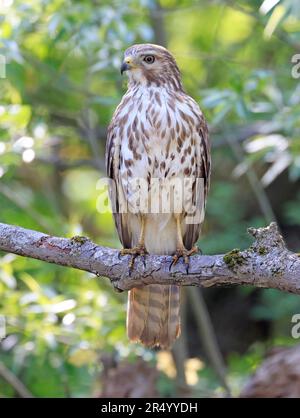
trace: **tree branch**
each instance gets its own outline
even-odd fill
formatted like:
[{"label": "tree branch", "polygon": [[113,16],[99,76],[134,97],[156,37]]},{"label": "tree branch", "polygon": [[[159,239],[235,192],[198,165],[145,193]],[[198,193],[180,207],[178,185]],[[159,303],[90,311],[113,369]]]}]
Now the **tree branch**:
[{"label": "tree branch", "polygon": [[26,387],[20,379],[9,370],[4,364],[4,363],[0,362],[0,377],[4,379],[9,385],[13,387],[13,389],[17,392],[20,397],[25,398],[33,398],[33,396]]},{"label": "tree branch", "polygon": [[171,256],[146,255],[145,263],[140,258],[136,259],[133,271],[129,273],[128,264],[129,256],[119,257],[119,250],[99,246],[84,237],[74,237],[70,239],[54,237],[35,231],[0,223],[0,250],[64,266],[71,267],[93,273],[99,276],[108,277],[115,288],[119,290],[128,290],[137,286],[153,284],[176,284],[181,286],[192,285],[203,287],[222,285],[252,285],[257,287],[270,288],[300,294],[300,257],[287,249],[275,223],[271,223],[268,227],[256,229],[250,227],[248,231],[254,238],[254,243],[246,251],[234,250],[224,255],[198,255],[191,258],[188,274],[185,267],[181,261],[170,269]]}]

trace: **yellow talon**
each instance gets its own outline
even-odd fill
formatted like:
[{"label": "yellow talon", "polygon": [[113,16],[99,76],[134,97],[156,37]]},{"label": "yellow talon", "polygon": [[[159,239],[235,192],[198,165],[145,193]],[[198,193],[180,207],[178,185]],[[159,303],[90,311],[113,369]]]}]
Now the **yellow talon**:
[{"label": "yellow talon", "polygon": [[[131,255],[131,258],[129,262],[129,267],[130,271],[133,268],[135,259],[139,256],[145,257],[147,253],[144,243],[145,235],[145,217],[142,216],[141,221],[141,230],[139,239],[138,243],[135,247],[131,248],[125,248],[120,251],[120,255],[122,256],[127,255]],[[145,260],[144,263],[145,265]]]},{"label": "yellow talon", "polygon": [[129,268],[131,269],[133,268],[135,259],[139,256],[140,256],[144,257],[147,253],[146,249],[144,245],[138,245],[134,247],[127,249],[128,248],[120,250],[120,255],[123,256],[127,255],[131,255],[131,257],[129,263]]},{"label": "yellow talon", "polygon": [[182,256],[187,267],[189,264],[189,257],[194,254],[197,253],[198,253],[199,250],[197,246],[195,246],[190,250],[188,250],[184,247],[177,248],[176,252],[173,257],[173,261],[172,264],[175,265]]}]

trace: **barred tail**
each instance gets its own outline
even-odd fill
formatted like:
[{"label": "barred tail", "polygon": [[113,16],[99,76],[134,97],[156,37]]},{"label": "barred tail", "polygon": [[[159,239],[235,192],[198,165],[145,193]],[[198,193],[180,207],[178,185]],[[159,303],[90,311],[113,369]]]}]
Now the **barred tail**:
[{"label": "barred tail", "polygon": [[150,347],[159,346],[162,348],[167,348],[171,346],[180,333],[180,287],[172,285],[171,286],[159,285],[149,285],[144,287],[132,289],[129,293],[128,299],[127,322],[127,332],[129,339],[136,342],[140,342],[146,346]]}]

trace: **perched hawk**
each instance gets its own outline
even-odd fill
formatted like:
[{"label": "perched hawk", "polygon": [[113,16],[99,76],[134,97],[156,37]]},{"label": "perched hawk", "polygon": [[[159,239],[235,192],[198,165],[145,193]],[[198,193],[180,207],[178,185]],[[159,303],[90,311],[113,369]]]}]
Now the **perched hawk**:
[{"label": "perched hawk", "polygon": [[[187,222],[188,212],[183,204],[178,206],[178,195],[171,197],[172,189],[165,183],[177,180],[181,181],[187,190],[184,201],[188,195],[194,206],[204,208],[209,185],[210,171],[210,152],[207,125],[198,104],[184,92],[180,72],[174,58],[168,50],[160,46],[151,44],[140,44],[127,48],[120,72],[126,71],[129,79],[128,88],[113,116],[108,132],[106,155],[107,174],[113,181],[110,192],[117,232],[124,248],[120,254],[131,254],[131,267],[136,256],[148,253],[173,255],[175,263],[181,256],[188,265],[189,256],[197,250],[194,245],[198,239],[203,218],[195,217]],[[127,319],[127,332],[130,339],[151,347],[156,346],[169,347],[180,334],[180,298],[178,286],[150,285],[136,288],[129,292]],[[161,199],[170,198],[169,211],[161,207]],[[198,191],[196,179],[202,179],[202,196]],[[137,200],[137,191],[143,192]]]}]

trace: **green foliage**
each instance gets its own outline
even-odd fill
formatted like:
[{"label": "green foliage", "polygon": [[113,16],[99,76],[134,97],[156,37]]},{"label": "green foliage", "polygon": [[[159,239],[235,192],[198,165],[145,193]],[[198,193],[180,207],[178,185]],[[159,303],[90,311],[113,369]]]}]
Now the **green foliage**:
[{"label": "green foliage", "polygon": [[292,225],[299,225],[300,223],[300,209],[299,211],[300,203],[300,193],[298,193],[293,200],[286,202],[285,207],[285,216],[286,222]]}]

